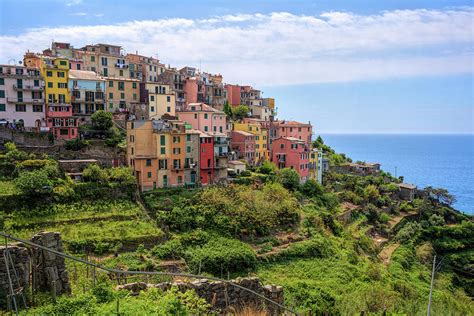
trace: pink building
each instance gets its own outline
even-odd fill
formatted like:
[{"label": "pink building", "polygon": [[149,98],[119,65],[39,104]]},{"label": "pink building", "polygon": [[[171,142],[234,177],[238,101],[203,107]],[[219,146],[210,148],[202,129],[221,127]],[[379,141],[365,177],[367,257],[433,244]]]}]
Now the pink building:
[{"label": "pink building", "polygon": [[47,107],[46,113],[47,121],[47,125],[50,129],[54,136],[59,139],[75,139],[78,135],[78,131],[77,127],[78,125],[77,118],[73,117],[72,105],[68,104],[52,104]]},{"label": "pink building", "polygon": [[254,163],[255,159],[256,135],[243,131],[234,130],[231,134],[231,150],[236,151],[238,159],[244,159],[251,165]]},{"label": "pink building", "polygon": [[198,102],[197,98],[198,92],[198,84],[197,79],[196,77],[192,77],[187,79],[184,85],[184,90],[186,98],[186,104],[194,103]]},{"label": "pink building", "polygon": [[46,127],[45,115],[44,82],[38,69],[31,68],[27,68],[23,66],[11,65],[0,65],[0,120],[5,120],[12,124],[12,126],[19,125],[29,128],[35,128],[38,132],[42,127]]},{"label": "pink building", "polygon": [[312,126],[310,122],[306,123],[302,123],[294,121],[274,121],[271,128],[273,131],[270,136],[273,139],[277,139],[283,137],[292,137],[297,139],[302,140],[307,144],[311,144],[312,132]]},{"label": "pink building", "polygon": [[71,71],[72,70],[84,70],[84,64],[82,60],[80,59],[70,59],[69,62]]},{"label": "pink building", "polygon": [[184,107],[183,111],[178,112],[176,113],[179,119],[189,124],[191,124],[193,129],[196,129],[206,133],[214,134],[218,133],[223,134],[228,134],[228,127],[226,121],[226,114],[223,112],[215,109],[203,103],[190,103]]},{"label": "pink building", "polygon": [[241,104],[241,87],[238,85],[225,84],[225,88],[227,92],[227,99],[229,103],[229,105],[233,106],[237,106]]},{"label": "pink building", "polygon": [[304,182],[309,178],[310,164],[309,166],[310,151],[309,146],[302,140],[292,137],[280,137],[282,138],[275,139],[272,144],[272,161],[279,169],[288,168],[296,170],[300,176],[300,181]]}]

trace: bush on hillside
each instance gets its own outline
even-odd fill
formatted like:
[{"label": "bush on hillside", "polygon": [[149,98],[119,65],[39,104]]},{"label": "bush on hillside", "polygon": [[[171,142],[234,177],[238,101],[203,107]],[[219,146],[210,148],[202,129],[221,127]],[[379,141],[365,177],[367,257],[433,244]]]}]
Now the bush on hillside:
[{"label": "bush on hillside", "polygon": [[288,168],[284,168],[277,171],[277,182],[278,182],[283,185],[286,189],[294,191],[299,188],[300,182],[300,178],[298,173],[293,169]]},{"label": "bush on hillside", "polygon": [[33,171],[21,172],[18,177],[14,180],[15,186],[21,191],[23,195],[27,196],[34,197],[40,196],[44,194],[49,194],[52,190],[52,183],[49,178],[47,172],[44,170],[35,170]]}]

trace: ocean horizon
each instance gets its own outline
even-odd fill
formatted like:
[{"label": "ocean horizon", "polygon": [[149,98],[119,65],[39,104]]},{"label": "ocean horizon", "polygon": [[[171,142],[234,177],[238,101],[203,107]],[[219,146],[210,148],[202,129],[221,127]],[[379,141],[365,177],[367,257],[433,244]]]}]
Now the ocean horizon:
[{"label": "ocean horizon", "polygon": [[464,133],[375,133],[321,133],[324,142],[340,153],[344,153],[354,161],[379,162],[382,169],[396,176],[404,176],[404,182],[415,184],[420,188],[428,186],[445,188],[457,198],[453,206],[460,211],[470,214],[474,214],[474,134]]}]

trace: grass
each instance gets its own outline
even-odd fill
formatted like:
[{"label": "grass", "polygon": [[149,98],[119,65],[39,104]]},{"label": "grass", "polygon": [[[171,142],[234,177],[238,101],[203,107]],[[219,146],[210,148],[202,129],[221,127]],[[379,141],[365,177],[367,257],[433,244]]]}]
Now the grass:
[{"label": "grass", "polygon": [[6,196],[18,194],[19,192],[12,181],[2,180],[0,180],[0,196]]}]

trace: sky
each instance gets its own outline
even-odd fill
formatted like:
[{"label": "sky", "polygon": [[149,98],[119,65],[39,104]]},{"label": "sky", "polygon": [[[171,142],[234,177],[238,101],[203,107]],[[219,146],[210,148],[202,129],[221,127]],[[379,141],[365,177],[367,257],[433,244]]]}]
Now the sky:
[{"label": "sky", "polygon": [[[120,44],[126,52],[137,52],[144,55],[158,57],[163,63],[178,67],[194,66],[205,71],[222,74],[226,83],[249,84],[264,91],[264,97],[275,97],[280,118],[312,122],[317,133],[474,133],[473,73],[474,69],[474,9],[472,1],[361,0],[345,1],[340,0],[312,1],[284,0],[250,1],[202,0],[198,1],[48,0],[0,0],[0,63],[12,63],[20,61],[25,51],[40,51],[50,46],[52,40],[71,43],[75,47],[96,43]],[[17,10],[22,14],[11,14]]]}]

